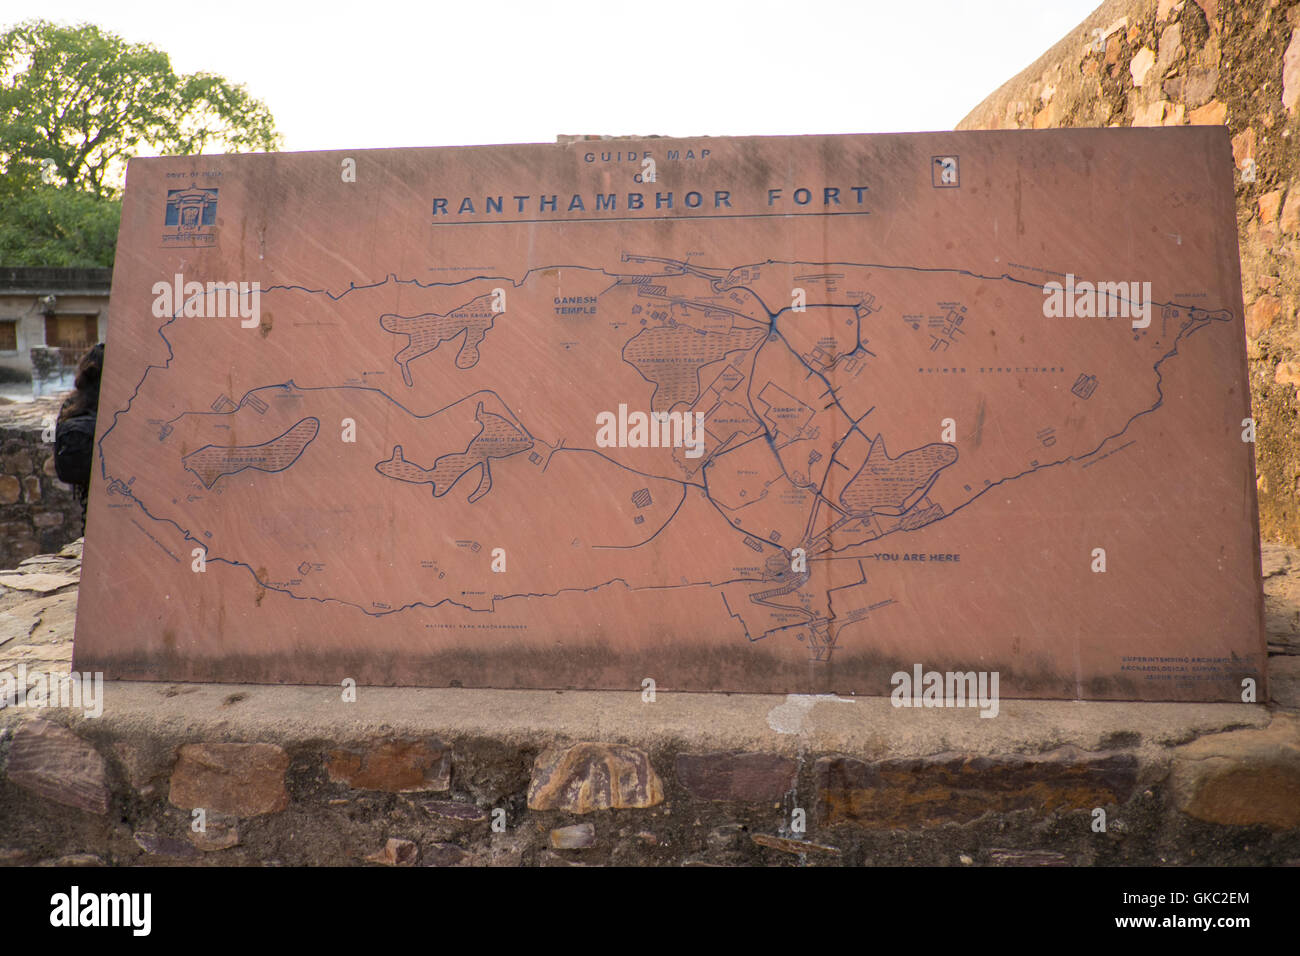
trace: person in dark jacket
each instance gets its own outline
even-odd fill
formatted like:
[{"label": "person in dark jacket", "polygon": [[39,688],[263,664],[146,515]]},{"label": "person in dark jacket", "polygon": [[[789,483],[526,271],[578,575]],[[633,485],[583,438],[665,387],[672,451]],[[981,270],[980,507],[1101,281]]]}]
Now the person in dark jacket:
[{"label": "person in dark jacket", "polygon": [[84,533],[93,455],[93,446],[105,347],[102,342],[92,347],[80,360],[74,384],[75,390],[63,403],[58,416],[55,435],[55,460],[56,472],[60,480],[71,485],[81,506],[83,529]]}]

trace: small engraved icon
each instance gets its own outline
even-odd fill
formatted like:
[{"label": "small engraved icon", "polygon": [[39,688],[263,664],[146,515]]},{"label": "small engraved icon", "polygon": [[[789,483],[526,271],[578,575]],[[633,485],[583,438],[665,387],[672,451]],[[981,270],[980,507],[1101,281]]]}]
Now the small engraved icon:
[{"label": "small engraved icon", "polygon": [[218,188],[189,188],[168,190],[165,204],[164,225],[167,230],[163,236],[163,245],[184,246],[203,246],[215,244],[216,238],[215,228],[218,199]]}]

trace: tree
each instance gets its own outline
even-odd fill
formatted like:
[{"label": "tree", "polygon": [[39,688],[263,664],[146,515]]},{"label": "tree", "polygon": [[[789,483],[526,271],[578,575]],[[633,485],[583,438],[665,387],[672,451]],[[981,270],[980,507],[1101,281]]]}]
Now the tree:
[{"label": "tree", "polygon": [[185,155],[216,149],[229,152],[278,149],[280,141],[269,109],[240,86],[210,73],[175,74],[167,54],[147,44],[133,44],[90,24],[68,27],[34,19],[0,34],[0,260],[7,265],[111,264],[113,240],[104,241],[105,228],[115,228],[126,160],[142,153]]},{"label": "tree", "polygon": [[120,201],[96,196],[92,193],[69,187],[48,186],[20,191],[0,199],[0,264],[13,266],[92,267],[112,266],[121,210]]}]

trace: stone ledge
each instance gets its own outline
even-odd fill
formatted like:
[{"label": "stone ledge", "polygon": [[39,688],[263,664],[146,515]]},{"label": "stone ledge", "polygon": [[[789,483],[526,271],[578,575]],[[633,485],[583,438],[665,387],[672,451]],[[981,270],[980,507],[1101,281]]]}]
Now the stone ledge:
[{"label": "stone ledge", "polygon": [[[998,718],[980,719],[978,710],[895,710],[887,700],[665,693],[648,705],[637,690],[622,693],[360,688],[356,703],[344,703],[335,687],[110,683],[101,719],[70,710],[0,709],[0,859],[29,864],[86,854],[110,865],[566,865],[570,863],[858,865],[876,863],[1027,865],[1193,862],[1267,865],[1300,862],[1300,823],[1288,809],[1300,780],[1300,720],[1284,711],[1253,705],[1004,701]],[[14,733],[37,725],[68,728],[39,735],[64,744],[42,768],[28,754],[13,774]],[[84,797],[107,791],[107,813]],[[207,814],[205,831],[190,828],[197,809]],[[1099,811],[1109,823],[1106,833],[1093,830]]]},{"label": "stone ledge", "polygon": [[[692,749],[771,751],[791,755],[803,752],[841,752],[876,758],[922,756],[958,751],[976,753],[1036,753],[1067,745],[1090,751],[1110,749],[1117,738],[1157,749],[1185,743],[1202,735],[1268,725],[1271,713],[1259,705],[1190,703],[1001,701],[999,717],[984,720],[976,709],[912,709],[892,707],[888,699],[658,692],[656,703],[642,703],[640,692],[534,691],[449,688],[358,688],[356,703],[343,703],[340,688],[287,685],[180,684],[108,681],[104,685],[104,715],[91,720],[72,709],[62,718],[88,737],[146,735],[154,739],[292,741],[323,739],[345,744],[385,735],[496,739],[516,746],[596,739],[653,748],[666,745]],[[0,710],[0,727],[17,714]]]}]

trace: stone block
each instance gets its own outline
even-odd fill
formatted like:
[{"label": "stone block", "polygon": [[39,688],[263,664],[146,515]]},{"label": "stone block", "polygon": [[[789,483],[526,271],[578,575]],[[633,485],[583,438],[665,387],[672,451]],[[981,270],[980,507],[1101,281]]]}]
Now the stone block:
[{"label": "stone block", "polygon": [[713,801],[761,802],[768,803],[780,800],[794,785],[797,766],[793,759],[774,753],[720,753],[697,754],[679,753],[674,764],[678,781],[696,798]]},{"label": "stone block", "polygon": [[1300,188],[1293,188],[1289,193],[1282,207],[1279,219],[1279,225],[1284,232],[1293,233],[1300,231]]},{"label": "stone block", "polygon": [[409,840],[397,838],[388,838],[384,848],[367,857],[367,861],[390,866],[407,867],[415,865],[419,857],[419,848],[417,844]]},{"label": "stone block", "polygon": [[1196,109],[1191,110],[1188,122],[1192,125],[1225,125],[1227,117],[1227,105],[1219,100],[1211,100],[1210,102]]},{"label": "stone block", "polygon": [[1292,30],[1289,43],[1283,57],[1282,72],[1282,103],[1287,112],[1295,115],[1297,104],[1300,100],[1300,28]]},{"label": "stone block", "polygon": [[1181,26],[1176,23],[1165,28],[1161,33],[1158,44],[1158,55],[1155,69],[1157,78],[1164,75],[1177,59],[1182,50],[1181,35]]},{"label": "stone block", "polygon": [[345,784],[354,789],[396,792],[445,791],[450,787],[451,751],[440,742],[432,739],[389,739],[365,748],[336,749],[330,752],[325,766],[332,781]]},{"label": "stone block", "polygon": [[101,867],[105,865],[103,860],[97,855],[81,853],[64,855],[59,857],[40,861],[35,865],[39,867],[72,868]]},{"label": "stone block", "polygon": [[472,804],[458,801],[423,801],[419,805],[431,815],[440,819],[466,823],[479,823],[487,821],[488,813],[483,809]]},{"label": "stone block", "polygon": [[1276,221],[1280,210],[1284,192],[1282,189],[1276,189],[1260,196],[1257,203],[1260,224],[1266,224]]},{"label": "stone block", "polygon": [[875,829],[909,829],[951,823],[967,823],[987,813],[1032,810],[1042,813],[1090,808],[1123,802],[1130,795],[1136,781],[1137,759],[1132,753],[1084,752],[1072,746],[1042,755],[975,756],[950,752],[922,758],[888,759],[869,763],[850,757],[823,757],[816,762],[815,773],[819,819],[826,825],[852,823]]},{"label": "stone block", "polygon": [[280,746],[263,743],[198,743],[182,745],[170,779],[170,803],[184,809],[200,808],[241,817],[280,812],[289,802],[284,780],[290,759]]},{"label": "stone block", "polygon": [[1163,89],[1170,96],[1190,109],[1202,106],[1214,96],[1218,85],[1219,71],[1213,67],[1189,69],[1185,77],[1174,77],[1164,82]]},{"label": "stone block", "polygon": [[1245,324],[1247,337],[1257,338],[1272,327],[1281,313],[1282,307],[1281,300],[1275,295],[1262,295],[1247,309]]},{"label": "stone block", "polygon": [[44,528],[60,526],[64,523],[64,515],[56,511],[50,511],[46,512],[38,512],[32,515],[32,523],[37,527]]},{"label": "stone block", "polygon": [[840,849],[836,847],[804,840],[782,837],[761,833],[751,834],[751,841],[757,845],[787,853],[803,855],[811,852],[836,856],[841,854]]},{"label": "stone block", "polygon": [[38,543],[34,539],[26,538],[19,538],[18,540],[9,540],[7,550],[11,561],[17,561],[38,554],[40,550]]},{"label": "stone block", "polygon": [[593,847],[596,842],[596,832],[593,824],[585,823],[550,830],[550,844],[553,849],[581,849]]},{"label": "stone block", "polygon": [[455,866],[465,859],[468,854],[460,847],[450,843],[436,843],[426,848],[422,856],[421,866],[441,867],[446,866]]},{"label": "stone block", "polygon": [[1134,56],[1130,62],[1130,72],[1134,87],[1142,87],[1155,61],[1155,53],[1149,48],[1144,46]]},{"label": "stone block", "polygon": [[1189,816],[1205,822],[1237,826],[1262,825],[1277,829],[1300,828],[1300,719],[1279,715],[1266,729],[1234,731],[1202,737],[1175,750],[1170,779],[1175,807]]},{"label": "stone block", "polygon": [[6,573],[0,574],[0,585],[12,589],[47,594],[78,583],[79,578],[66,574],[44,573],[37,572],[33,573]]},{"label": "stone block", "polygon": [[1300,656],[1288,655],[1274,655],[1269,658],[1268,672],[1270,698],[1276,705],[1294,709],[1300,709]]},{"label": "stone block", "polygon": [[187,835],[194,847],[203,852],[216,852],[236,846],[240,841],[236,818],[221,813],[209,812],[205,814],[204,828],[198,831],[194,830],[192,821]]},{"label": "stone block", "polygon": [[1235,136],[1231,140],[1235,166],[1239,169],[1243,168],[1246,160],[1255,158],[1256,137],[1253,127],[1249,127]]},{"label": "stone block", "polygon": [[19,447],[0,456],[0,471],[18,476],[29,475],[33,470],[33,464],[31,454],[27,448]]},{"label": "stone block", "polygon": [[1064,855],[1054,851],[993,848],[989,850],[990,862],[996,866],[1014,866],[1059,867],[1071,865]]},{"label": "stone block", "polygon": [[164,837],[152,832],[136,832],[133,836],[134,841],[147,855],[180,859],[191,859],[198,856],[198,851],[192,844],[174,838]]},{"label": "stone block", "polygon": [[631,746],[590,742],[582,742],[566,748],[550,748],[538,756],[534,765],[528,792],[528,808],[535,810],[558,810],[578,814],[607,809],[646,808],[663,802],[662,783],[644,751]]},{"label": "stone block", "polygon": [[56,550],[66,538],[66,534],[62,529],[56,528],[48,528],[41,531],[38,537],[38,541],[40,549],[43,553],[48,553]]},{"label": "stone block", "polygon": [[1163,125],[1165,110],[1169,103],[1164,100],[1160,100],[1143,107],[1139,107],[1135,112],[1132,125],[1136,127],[1149,127]]},{"label": "stone block", "polygon": [[106,814],[109,806],[109,790],[106,779],[104,759],[92,745],[58,724],[38,717],[23,724],[15,734],[9,757],[7,775],[11,782],[44,798],[57,803],[100,815]]}]

